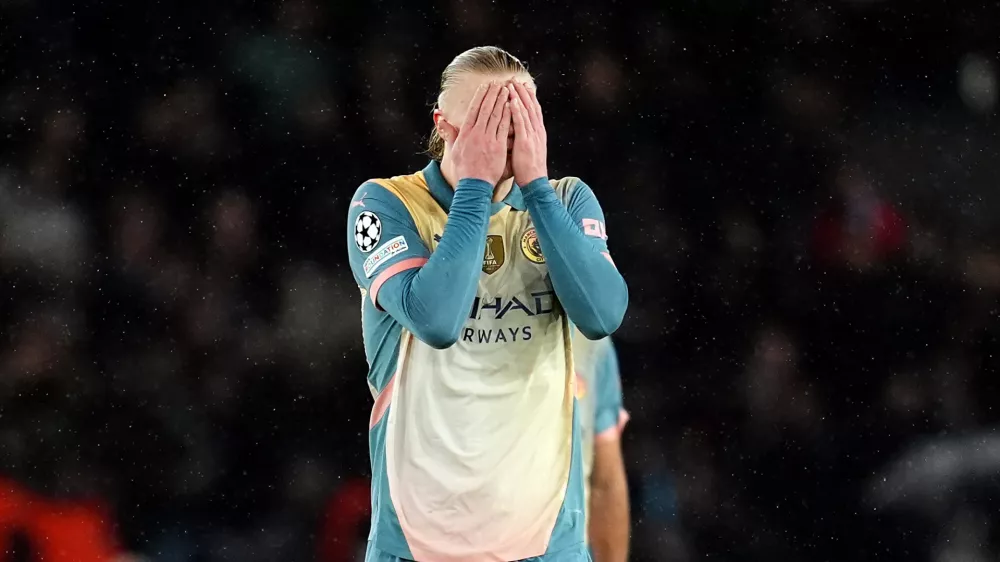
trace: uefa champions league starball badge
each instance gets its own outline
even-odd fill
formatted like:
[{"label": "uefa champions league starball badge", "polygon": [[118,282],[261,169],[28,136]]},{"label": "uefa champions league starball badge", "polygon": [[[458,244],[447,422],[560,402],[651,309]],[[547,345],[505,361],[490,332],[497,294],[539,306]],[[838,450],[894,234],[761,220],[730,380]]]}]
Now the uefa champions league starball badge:
[{"label": "uefa champions league starball badge", "polygon": [[360,251],[367,253],[373,250],[381,238],[381,221],[374,213],[367,211],[363,211],[357,218],[355,222],[355,242]]}]

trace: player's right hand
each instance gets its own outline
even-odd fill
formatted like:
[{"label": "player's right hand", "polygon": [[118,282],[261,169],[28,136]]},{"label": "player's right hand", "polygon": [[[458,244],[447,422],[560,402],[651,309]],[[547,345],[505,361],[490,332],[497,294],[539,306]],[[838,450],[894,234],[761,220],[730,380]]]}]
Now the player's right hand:
[{"label": "player's right hand", "polygon": [[502,83],[490,82],[480,86],[470,103],[465,120],[460,129],[456,131],[454,127],[442,119],[438,125],[447,129],[447,137],[456,139],[450,148],[450,157],[453,161],[456,174],[459,179],[473,178],[486,181],[495,186],[500,180],[506,167],[507,155],[507,139],[511,121],[511,113],[508,90]]}]

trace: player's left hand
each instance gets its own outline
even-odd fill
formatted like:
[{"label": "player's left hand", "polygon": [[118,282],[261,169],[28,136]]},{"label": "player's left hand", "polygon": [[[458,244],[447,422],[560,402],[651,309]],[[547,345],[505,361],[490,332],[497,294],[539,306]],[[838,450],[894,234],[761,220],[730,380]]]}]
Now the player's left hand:
[{"label": "player's left hand", "polygon": [[523,84],[515,81],[508,85],[511,97],[511,111],[514,134],[514,140],[512,154],[512,164],[515,182],[519,185],[523,186],[538,178],[547,177],[547,137],[542,116],[542,112],[535,93]]}]

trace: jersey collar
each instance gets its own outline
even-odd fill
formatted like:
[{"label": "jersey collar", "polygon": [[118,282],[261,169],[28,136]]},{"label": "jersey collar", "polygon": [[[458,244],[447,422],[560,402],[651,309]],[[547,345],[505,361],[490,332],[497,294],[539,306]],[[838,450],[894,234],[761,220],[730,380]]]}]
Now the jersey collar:
[{"label": "jersey collar", "polygon": [[[423,174],[431,194],[445,212],[450,211],[450,207],[454,194],[454,190],[445,179],[440,169],[440,162],[433,160],[423,169]],[[491,204],[491,214],[494,214],[506,206],[521,211],[525,210],[523,195],[519,186],[515,183],[503,201]]]}]

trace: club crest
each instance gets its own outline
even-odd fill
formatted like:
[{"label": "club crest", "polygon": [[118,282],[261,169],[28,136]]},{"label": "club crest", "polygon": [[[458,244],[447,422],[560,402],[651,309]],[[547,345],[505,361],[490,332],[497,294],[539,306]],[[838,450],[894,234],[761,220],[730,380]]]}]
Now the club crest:
[{"label": "club crest", "polygon": [[521,248],[524,255],[528,260],[536,264],[540,264],[545,263],[545,259],[541,251],[536,232],[534,228],[530,228],[521,236]]}]

